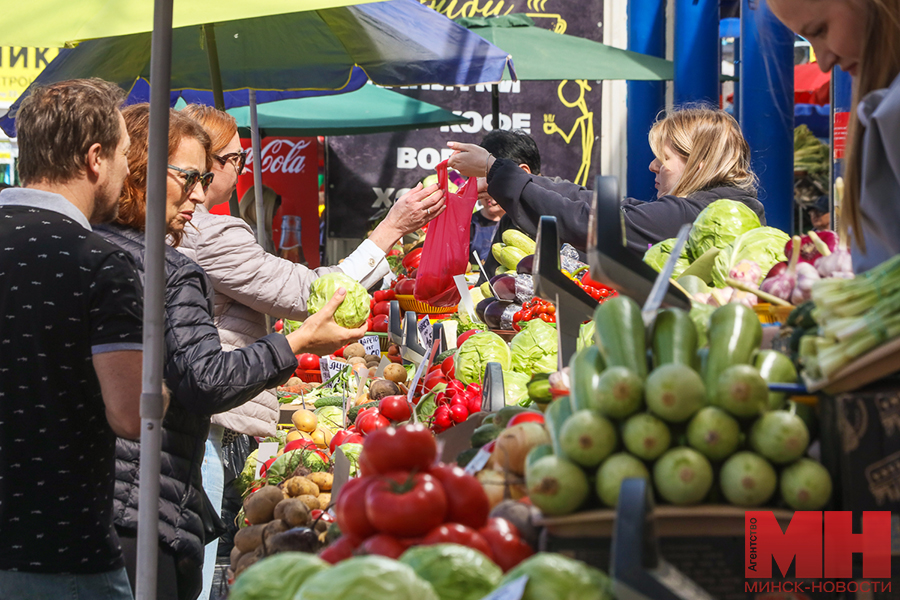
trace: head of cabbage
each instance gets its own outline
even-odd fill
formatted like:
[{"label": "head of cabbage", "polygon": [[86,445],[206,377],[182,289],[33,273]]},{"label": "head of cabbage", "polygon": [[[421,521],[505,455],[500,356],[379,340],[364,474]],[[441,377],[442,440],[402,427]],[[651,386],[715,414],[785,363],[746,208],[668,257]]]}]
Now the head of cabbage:
[{"label": "head of cabbage", "polygon": [[784,249],[787,242],[790,238],[784,231],[771,227],[761,227],[747,232],[739,236],[730,244],[720,252],[716,258],[712,271],[713,282],[715,286],[721,288],[727,285],[725,280],[729,277],[731,270],[743,260],[748,260],[757,264],[760,268],[761,275],[756,284],[760,284],[765,276],[776,263],[786,260]]},{"label": "head of cabbage", "polygon": [[236,579],[229,592],[229,600],[266,600],[274,598],[290,599],[307,579],[316,573],[327,570],[330,565],[313,554],[297,552],[284,552],[261,560],[248,568]]},{"label": "head of cabbage", "polygon": [[415,546],[406,551],[399,560],[413,569],[419,577],[431,583],[441,600],[480,600],[493,591],[502,577],[502,570],[482,553],[468,547],[456,544],[437,544],[428,546]]},{"label": "head of cabbage", "polygon": [[294,596],[295,600],[439,600],[431,584],[419,577],[413,569],[405,564],[382,556],[368,555],[344,560],[329,570],[318,573],[307,579]]},{"label": "head of cabbage", "polygon": [[[644,255],[643,262],[654,268],[657,272],[661,272],[669,258],[676,241],[676,238],[670,238],[651,246]],[[677,278],[690,264],[687,246],[686,244],[682,250],[681,254],[677,260],[672,276],[672,278]]]},{"label": "head of cabbage", "polygon": [[506,405],[530,405],[531,402],[529,398],[527,386],[531,375],[514,371],[504,371],[502,375],[503,377],[505,400]]},{"label": "head of cabbage", "polygon": [[343,273],[329,273],[316,279],[311,285],[308,303],[308,311],[311,316],[323,308],[339,288],[345,288],[347,293],[334,315],[335,322],[342,327],[352,329],[358,327],[365,322],[369,315],[370,298],[366,289],[356,281]]},{"label": "head of cabbage", "polygon": [[515,335],[510,343],[513,371],[529,375],[536,373],[547,373],[556,371],[558,366],[558,337],[556,328],[543,320],[535,319],[527,322],[523,328]]},{"label": "head of cabbage", "polygon": [[544,600],[551,598],[558,600],[613,600],[610,581],[606,574],[581,562],[558,554],[542,552],[534,555],[521,563],[507,573],[500,584],[502,586],[524,575],[529,576],[522,600]]},{"label": "head of cabbage", "polygon": [[466,384],[482,382],[488,361],[500,363],[502,370],[507,371],[511,366],[511,354],[510,349],[506,342],[496,334],[488,331],[475,334],[469,337],[459,348],[454,359],[455,378]]},{"label": "head of cabbage", "polygon": [[758,216],[751,209],[741,202],[722,199],[713,202],[703,209],[694,221],[688,238],[687,247],[688,253],[692,261],[698,258],[712,248],[724,248],[740,235],[753,229],[761,227],[761,223]]}]

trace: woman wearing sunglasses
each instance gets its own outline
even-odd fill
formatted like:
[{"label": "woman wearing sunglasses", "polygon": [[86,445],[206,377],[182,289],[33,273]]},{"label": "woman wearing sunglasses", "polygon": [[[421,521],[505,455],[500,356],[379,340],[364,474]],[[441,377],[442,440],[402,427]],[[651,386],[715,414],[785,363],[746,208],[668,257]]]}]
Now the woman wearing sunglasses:
[{"label": "woman wearing sunglasses", "polygon": [[[284,383],[296,368],[296,352],[327,353],[364,334],[365,328],[347,330],[334,323],[333,314],[344,295],[339,293],[299,331],[286,336],[268,335],[232,352],[222,347],[213,318],[213,286],[199,265],[171,247],[166,248],[165,358],[164,380],[172,398],[163,422],[159,512],[159,598],[194,600],[201,592],[204,543],[224,528],[216,512],[211,509],[202,487],[201,470],[211,415],[231,410],[268,388]],[[177,246],[214,181],[209,137],[197,122],[172,110],[170,114],[166,199],[166,227],[172,244]],[[132,144],[127,152],[129,172],[119,203],[117,223],[97,229],[101,235],[131,253],[142,276],[145,250],[146,179],[150,106],[142,103],[122,110]],[[118,439],[116,446],[116,470],[114,517],[129,575],[134,585],[140,442]]]},{"label": "woman wearing sunglasses", "polygon": [[[265,252],[257,243],[255,234],[242,219],[209,213],[209,208],[227,202],[234,191],[246,157],[242,149],[235,119],[229,114],[207,106],[192,104],[180,111],[202,124],[212,141],[214,180],[207,193],[205,203],[197,206],[193,221],[179,249],[198,263],[209,275],[215,289],[215,316],[223,347],[240,349],[265,334],[265,314],[278,318],[305,319],[310,285],[318,276],[331,272],[343,272],[368,288],[381,281],[390,272],[385,255],[403,235],[414,232],[444,210],[443,194],[436,185],[423,188],[421,184],[397,200],[384,220],[362,244],[338,266],[311,269]],[[204,465],[204,486],[214,506],[220,509],[223,492],[222,439],[225,432],[230,439],[234,433],[252,436],[274,435],[279,413],[279,402],[273,390],[266,390],[244,405],[213,417]],[[218,540],[208,545],[204,573],[204,598],[211,588]]]}]

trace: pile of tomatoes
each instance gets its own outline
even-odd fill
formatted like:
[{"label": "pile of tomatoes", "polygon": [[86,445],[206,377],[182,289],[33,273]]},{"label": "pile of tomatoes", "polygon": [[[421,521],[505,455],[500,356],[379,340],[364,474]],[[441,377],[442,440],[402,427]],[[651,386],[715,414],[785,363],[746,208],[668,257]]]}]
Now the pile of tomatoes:
[{"label": "pile of tomatoes", "polygon": [[513,329],[520,332],[521,328],[520,323],[530,321],[534,319],[539,319],[549,323],[556,323],[556,307],[552,302],[536,297],[534,297],[523,304],[521,309],[513,315]]},{"label": "pile of tomatoes", "polygon": [[320,553],[320,557],[333,564],[357,554],[374,554],[397,558],[411,546],[450,543],[460,544],[481,551],[506,572],[532,554],[533,550],[520,536],[515,527],[503,519],[489,519],[490,504],[478,479],[456,466],[436,463],[437,447],[431,431],[420,425],[407,425],[397,428],[379,429],[366,437],[359,461],[361,477],[348,481],[340,491],[335,508],[336,521],[342,535]]}]

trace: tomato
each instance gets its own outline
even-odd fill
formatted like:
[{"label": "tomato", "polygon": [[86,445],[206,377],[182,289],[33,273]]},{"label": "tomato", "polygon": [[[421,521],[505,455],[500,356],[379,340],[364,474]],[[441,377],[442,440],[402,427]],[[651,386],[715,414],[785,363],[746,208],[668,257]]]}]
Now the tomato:
[{"label": "tomato", "polygon": [[374,411],[377,411],[377,408],[373,407],[369,407],[371,408],[366,408],[358,411],[356,419],[354,425],[358,427],[361,420],[364,416]]},{"label": "tomato", "polygon": [[381,414],[392,421],[399,422],[406,421],[411,418],[411,408],[406,396],[402,395],[385,396],[379,403],[378,408]]},{"label": "tomato", "polygon": [[440,525],[431,531],[430,531],[422,541],[420,545],[430,545],[446,543],[450,543],[462,545],[477,550],[493,560],[493,553],[490,546],[483,535],[476,530],[470,527],[456,523],[448,523]]},{"label": "tomato", "polygon": [[269,459],[263,463],[262,467],[260,469],[260,477],[264,477],[268,469],[274,462],[277,457],[274,457],[274,456]]},{"label": "tomato", "polygon": [[377,482],[373,477],[360,477],[350,479],[343,485],[337,498],[334,510],[338,525],[342,533],[360,539],[364,539],[378,532],[366,516],[365,505],[366,492]]},{"label": "tomato", "polygon": [[316,450],[317,448],[316,444],[312,440],[298,439],[287,443],[284,448],[285,453],[295,450],[302,449]]},{"label": "tomato", "polygon": [[449,491],[447,498],[448,502],[447,521],[464,525],[477,529],[484,526],[487,522],[490,509],[490,503],[482,485],[474,476],[466,473],[464,469],[458,466],[449,464],[438,464],[429,469],[429,473],[441,482],[445,489]]},{"label": "tomato", "polygon": [[444,374],[447,378],[452,380],[455,375],[455,367],[454,356],[451,355],[444,359],[441,364],[441,369]]},{"label": "tomato", "polygon": [[402,471],[396,471],[377,478],[375,483],[367,489],[365,506],[367,519],[379,531],[403,537],[411,537],[424,535],[443,522],[447,512],[447,497],[444,489],[439,480],[426,473],[413,473]]},{"label": "tomato", "polygon": [[415,287],[415,279],[405,279],[398,283],[395,289],[395,293],[399,296],[404,295],[413,295]]},{"label": "tomato", "polygon": [[534,554],[534,550],[522,539],[514,525],[501,518],[491,518],[486,526],[478,531],[484,538],[492,550],[494,561],[505,573],[527,558]]},{"label": "tomato", "polygon": [[336,448],[342,444],[348,441],[348,438],[357,435],[350,431],[346,429],[342,429],[335,432],[329,444],[329,451],[333,454]]},{"label": "tomato", "polygon": [[389,313],[390,302],[388,301],[375,302],[372,313],[375,315],[388,315]]},{"label": "tomato", "polygon": [[373,555],[379,555],[394,559],[397,559],[409,548],[396,538],[388,534],[380,533],[370,537],[361,544],[356,550],[356,554]]},{"label": "tomato", "polygon": [[437,452],[436,442],[431,432],[421,424],[411,424],[396,428],[389,427],[375,431],[366,437],[362,454],[366,456],[372,468],[378,473],[387,473],[393,471],[409,471],[414,470],[425,471],[434,463]]},{"label": "tomato", "polygon": [[475,334],[481,331],[473,329],[467,331],[460,335],[457,339],[457,347],[459,347],[470,337]]},{"label": "tomato", "polygon": [[319,558],[333,565],[343,560],[351,558],[355,549],[359,546],[359,541],[347,535],[343,535],[333,542],[318,554]]},{"label": "tomato", "polygon": [[[450,406],[451,419],[456,423],[460,423],[466,420],[469,415],[468,410],[464,404],[459,404]],[[463,402],[464,398],[459,401]]]},{"label": "tomato", "polygon": [[357,427],[363,435],[367,435],[379,429],[385,428],[390,426],[390,421],[379,412],[378,409],[373,409],[372,411],[363,416],[362,420],[357,420]]},{"label": "tomato", "polygon": [[375,315],[372,319],[372,324],[371,331],[378,332],[387,333],[389,326],[389,319],[388,315]]},{"label": "tomato", "polygon": [[304,353],[299,355],[298,360],[298,365],[300,369],[309,370],[320,370],[320,359],[317,355],[309,353]]},{"label": "tomato", "polygon": [[544,415],[540,413],[530,411],[517,414],[507,423],[507,427],[511,427],[520,423],[529,422],[534,422],[544,424],[545,420]]},{"label": "tomato", "polygon": [[280,333],[283,329],[283,321],[284,320],[280,319],[275,322],[273,326],[273,330]]}]

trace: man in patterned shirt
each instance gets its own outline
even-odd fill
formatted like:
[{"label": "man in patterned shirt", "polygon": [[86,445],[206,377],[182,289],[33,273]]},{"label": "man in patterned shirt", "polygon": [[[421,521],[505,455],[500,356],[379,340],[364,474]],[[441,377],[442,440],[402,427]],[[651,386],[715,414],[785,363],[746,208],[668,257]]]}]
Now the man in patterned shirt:
[{"label": "man in patterned shirt", "polygon": [[91,225],[114,220],[123,183],[128,173],[126,154],[130,141],[119,109],[124,93],[111,83],[95,79],[64,82],[37,89],[22,104],[16,119],[19,149],[19,174],[24,188],[0,191],[0,598],[132,598],[112,519],[115,435],[137,439],[140,434],[142,290],[130,256],[91,231]]}]

